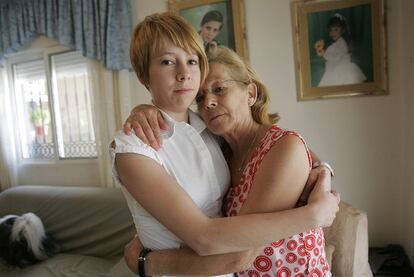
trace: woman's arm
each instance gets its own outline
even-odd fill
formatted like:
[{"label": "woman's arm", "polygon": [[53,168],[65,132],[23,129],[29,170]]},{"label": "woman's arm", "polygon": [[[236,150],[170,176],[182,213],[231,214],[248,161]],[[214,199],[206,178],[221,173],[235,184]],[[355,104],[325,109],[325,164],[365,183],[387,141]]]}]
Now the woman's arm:
[{"label": "woman's arm", "polygon": [[[133,129],[136,135],[145,143],[157,150],[162,147],[162,140],[160,134],[161,129],[165,130],[169,128],[165,122],[159,110],[153,105],[142,104],[135,107],[124,124],[123,131],[129,135]],[[323,163],[321,166],[311,170],[305,187],[297,204],[298,207],[305,205],[310,194],[316,182],[317,177],[321,170],[323,170]],[[320,158],[312,151],[310,150],[313,163],[320,162]]]},{"label": "woman's arm", "polygon": [[[256,175],[247,199],[241,209],[241,213],[262,213],[289,210],[294,208],[303,190],[310,171],[310,167],[305,147],[303,143],[297,136],[291,135],[287,135],[276,142],[264,158],[261,164],[258,168]],[[292,219],[293,224],[296,219]]]},{"label": "woman's arm", "polygon": [[[221,254],[206,256],[200,256],[191,249],[187,247],[178,249],[159,250],[153,251],[146,256],[146,260],[144,265],[146,274],[150,276],[159,275],[161,276],[166,275],[192,276],[221,275],[241,271],[246,269],[251,266],[256,256],[258,251],[247,251],[235,253]],[[139,254],[143,247],[137,236],[131,242],[127,244],[124,250],[124,255],[127,265],[133,273],[138,273],[138,267],[137,262]]]},{"label": "woman's arm", "polygon": [[[149,158],[141,155],[131,154],[116,154],[116,164],[119,176],[123,184],[130,193],[141,205],[147,211],[163,225],[181,239],[191,248],[200,255],[207,255],[242,251],[263,245],[282,238],[287,237],[318,226],[330,225],[333,220],[338,209],[337,200],[335,196],[327,192],[319,197],[321,201],[310,202],[306,206],[291,210],[276,213],[256,214],[227,218],[210,218],[203,214],[188,195],[161,166]],[[263,229],[259,226],[269,226]],[[292,225],[292,218],[296,219]]]},{"label": "woman's arm", "polygon": [[[309,165],[303,144],[297,137],[289,136],[277,142],[265,158],[255,177],[255,181],[249,194],[248,198],[240,213],[245,214],[261,212],[271,212],[293,208],[302,189],[309,170]],[[169,250],[153,251],[148,257],[145,265],[146,273],[150,275],[216,275],[244,270],[250,266],[253,262],[258,253],[259,249],[254,249],[242,252],[208,256],[200,256],[190,249],[175,249]],[[135,240],[135,248],[133,244],[127,248],[125,254],[127,262],[131,270],[136,271],[136,262],[139,251],[140,243]],[[326,187],[327,178],[320,178],[318,182],[322,183],[322,187]],[[293,223],[296,219],[292,218]]]}]

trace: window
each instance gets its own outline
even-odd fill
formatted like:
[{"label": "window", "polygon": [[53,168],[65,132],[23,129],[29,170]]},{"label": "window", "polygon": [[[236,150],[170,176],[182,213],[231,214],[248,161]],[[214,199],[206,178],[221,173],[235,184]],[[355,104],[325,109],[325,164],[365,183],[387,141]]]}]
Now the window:
[{"label": "window", "polygon": [[30,55],[30,59],[22,57],[17,58],[18,62],[10,62],[10,68],[12,75],[12,82],[14,89],[17,123],[20,140],[20,151],[23,159],[44,160],[79,158],[93,158],[97,157],[97,151],[94,128],[92,121],[92,106],[87,67],[87,60],[78,52],[73,51],[69,52],[48,53],[39,55]]}]

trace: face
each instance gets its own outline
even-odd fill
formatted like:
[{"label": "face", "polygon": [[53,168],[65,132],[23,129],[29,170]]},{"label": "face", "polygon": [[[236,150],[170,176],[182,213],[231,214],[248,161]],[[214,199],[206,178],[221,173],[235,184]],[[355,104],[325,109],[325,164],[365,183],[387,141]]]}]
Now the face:
[{"label": "face", "polygon": [[329,35],[332,39],[333,40],[335,41],[341,37],[343,33],[343,31],[342,27],[338,26],[334,26],[336,25],[332,26],[331,26],[329,30]]},{"label": "face", "polygon": [[162,45],[158,53],[154,53],[151,58],[149,69],[149,82],[148,87],[153,99],[154,104],[167,112],[181,112],[186,111],[194,99],[198,91],[200,83],[200,74],[199,59],[196,54],[190,54],[181,48],[177,47],[170,40],[164,39]]},{"label": "face", "polygon": [[226,135],[239,126],[251,119],[251,113],[249,103],[249,98],[255,96],[255,90],[252,92],[253,85],[232,79],[225,65],[213,63],[210,66],[210,71],[196,98],[199,113],[211,131],[217,135]]},{"label": "face", "polygon": [[202,38],[204,42],[210,42],[214,40],[216,38],[220,31],[222,23],[221,23],[217,21],[209,21],[200,27],[200,35]]}]

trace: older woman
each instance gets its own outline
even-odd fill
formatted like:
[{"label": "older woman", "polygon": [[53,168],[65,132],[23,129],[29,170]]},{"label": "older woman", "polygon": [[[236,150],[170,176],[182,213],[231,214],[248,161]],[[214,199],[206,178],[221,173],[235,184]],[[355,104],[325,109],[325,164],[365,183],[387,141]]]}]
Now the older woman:
[{"label": "older woman", "polygon": [[[294,132],[282,129],[276,125],[279,116],[266,112],[269,99],[267,90],[251,67],[245,63],[238,55],[231,50],[221,47],[209,55],[210,71],[196,98],[199,113],[211,132],[224,138],[226,142],[223,147],[225,155],[230,166],[232,184],[225,198],[223,208],[226,216],[232,216],[290,210],[294,208],[303,189],[312,166],[311,156],[302,137]],[[175,275],[209,275],[237,268],[239,276],[323,276],[330,276],[329,266],[325,258],[323,232],[321,228],[315,228],[304,232],[268,243],[263,246],[239,253],[201,257],[189,249],[154,251],[147,257],[145,270],[148,275],[170,274]],[[126,259],[131,270],[136,271],[136,255],[143,248],[136,238],[126,249]],[[255,240],[261,231],[270,227],[265,223],[254,227],[257,233],[251,232],[249,239]],[[240,229],[236,228],[232,237],[228,238],[231,242],[241,236]],[[293,218],[288,226],[300,225],[302,220]],[[241,260],[234,266],[235,254]],[[229,260],[227,269],[221,266]],[[245,225],[250,222],[246,218]]]}]

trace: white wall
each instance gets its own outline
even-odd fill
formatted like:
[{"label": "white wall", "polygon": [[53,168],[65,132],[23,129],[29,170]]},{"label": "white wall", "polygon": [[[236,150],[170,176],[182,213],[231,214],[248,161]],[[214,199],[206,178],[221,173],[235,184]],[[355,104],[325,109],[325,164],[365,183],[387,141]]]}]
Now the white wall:
[{"label": "white wall", "polygon": [[310,147],[324,159],[330,161],[336,170],[334,185],[341,193],[342,199],[366,211],[369,217],[370,235],[370,243],[378,245],[401,241],[402,221],[402,166],[404,162],[402,158],[402,119],[404,115],[401,108],[404,89],[400,81],[401,63],[401,49],[398,8],[401,7],[402,1],[392,1],[388,13],[389,33],[389,49],[390,95],[385,96],[350,98],[297,102],[295,91],[293,51],[289,1],[246,1],[248,43],[251,62],[273,92],[271,110],[280,112],[282,118],[281,125],[298,130],[307,138]]},{"label": "white wall", "polygon": [[[167,9],[167,1],[163,0],[153,0],[149,1],[145,0],[132,0],[133,13],[133,17],[134,27],[138,23],[144,19],[144,17],[152,13],[166,11]],[[139,83],[137,77],[133,71],[130,75],[131,98],[133,103],[151,103],[151,98],[149,93],[144,86]]]},{"label": "white wall", "polygon": [[[390,243],[404,243],[409,253],[413,254],[413,240],[412,235],[414,227],[413,206],[407,203],[414,197],[413,181],[414,177],[413,163],[407,158],[414,155],[414,146],[408,142],[413,142],[414,134],[413,122],[407,118],[414,116],[412,88],[413,84],[413,53],[408,51],[413,49],[412,29],[413,23],[413,0],[398,0],[388,1],[389,77],[389,95],[300,102],[296,100],[293,47],[289,0],[278,1],[266,0],[245,0],[247,35],[250,61],[273,93],[272,96],[271,111],[278,111],[282,117],[280,124],[284,127],[297,130],[304,135],[313,150],[333,165],[336,171],[334,187],[341,192],[342,199],[366,211],[369,219],[369,236],[371,245],[382,245]],[[166,10],[166,1],[160,0],[154,1],[134,0],[135,23],[141,21],[145,15]],[[131,97],[135,103],[148,102],[149,96],[143,87],[136,84],[136,77],[131,73]],[[409,42],[412,47],[404,47]],[[405,27],[405,33],[400,31]]]},{"label": "white wall", "polygon": [[404,204],[404,223],[403,227],[404,233],[404,240],[407,252],[411,259],[412,264],[414,264],[414,201],[412,200],[414,197],[414,162],[412,158],[414,155],[414,100],[414,54],[412,50],[414,47],[414,33],[413,29],[414,23],[414,1],[405,0],[403,9],[402,18],[404,18],[402,28],[403,40],[402,38],[404,53],[406,53],[403,59],[403,71],[405,90],[405,97],[403,101],[406,115],[405,118],[404,132],[405,144],[405,159],[406,163],[404,169],[405,173],[403,182],[404,196],[403,200]]}]

